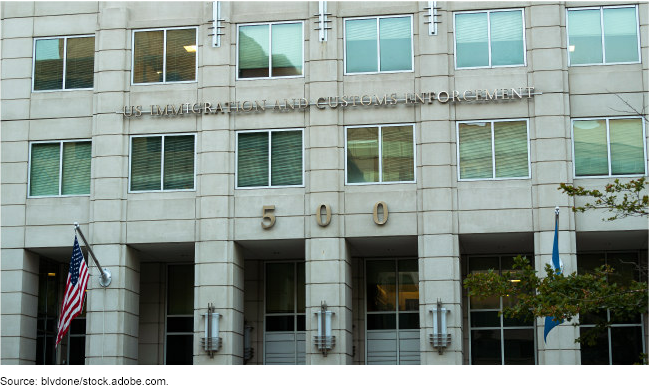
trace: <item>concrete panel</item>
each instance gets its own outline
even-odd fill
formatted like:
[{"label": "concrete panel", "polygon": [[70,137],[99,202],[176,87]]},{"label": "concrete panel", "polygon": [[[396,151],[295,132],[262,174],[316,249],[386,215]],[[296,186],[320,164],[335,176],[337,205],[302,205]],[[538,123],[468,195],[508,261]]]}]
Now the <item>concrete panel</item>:
[{"label": "concrete panel", "polygon": [[458,211],[458,224],[459,234],[480,233],[512,232],[527,231],[532,230],[532,214],[530,209],[509,209],[505,210],[492,210]]},{"label": "concrete panel", "polygon": [[[94,34],[97,27],[97,13],[90,13],[88,14],[81,14],[71,15],[69,14],[57,16],[49,16],[39,17],[34,19],[34,36],[40,36],[80,35],[83,34]],[[61,10],[63,10],[67,7],[62,7]],[[97,12],[96,8],[93,12]],[[95,8],[98,5],[94,4]]]},{"label": "concrete panel", "polygon": [[168,219],[164,221],[132,221],[126,223],[127,239],[128,243],[139,243],[192,242],[196,240],[194,232],[195,230],[195,220],[172,220]]},{"label": "concrete panel", "polygon": [[82,91],[68,90],[67,91],[40,93],[33,93],[30,108],[30,118],[34,119],[41,118],[51,118],[70,117],[91,116],[93,113],[93,91],[85,90]]},{"label": "concrete panel", "polygon": [[12,99],[29,99],[31,96],[31,78],[23,78],[21,79],[11,79],[3,80],[2,83],[3,88],[1,94],[3,100]]},{"label": "concrete panel", "polygon": [[11,18],[5,19],[3,15],[2,32],[2,36],[3,40],[9,38],[18,38],[23,37],[30,38],[34,35],[34,19],[29,17]]},{"label": "concrete panel", "polygon": [[14,100],[2,100],[1,105],[3,123],[6,120],[24,120],[29,118],[30,102],[28,99],[18,99]]}]

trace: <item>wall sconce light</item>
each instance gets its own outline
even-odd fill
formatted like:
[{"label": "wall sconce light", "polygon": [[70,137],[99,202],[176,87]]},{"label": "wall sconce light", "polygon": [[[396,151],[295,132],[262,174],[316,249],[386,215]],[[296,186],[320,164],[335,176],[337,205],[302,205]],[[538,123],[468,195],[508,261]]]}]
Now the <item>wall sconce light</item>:
[{"label": "wall sconce light", "polygon": [[252,344],[251,337],[252,332],[253,328],[251,325],[245,325],[244,330],[244,361],[248,361],[252,358],[254,353],[254,348],[250,345]]},{"label": "wall sconce light", "polygon": [[220,314],[214,312],[215,308],[212,303],[209,303],[207,313],[202,315],[205,317],[205,327],[204,336],[201,340],[202,346],[211,358],[213,358],[215,352],[219,350],[222,344],[222,340],[219,336],[219,322]]},{"label": "wall sconce light", "polygon": [[323,356],[327,356],[328,351],[334,348],[335,344],[335,336],[332,335],[332,326],[331,319],[334,312],[327,310],[327,306],[326,302],[322,302],[320,311],[316,312],[318,325],[317,334],[314,338],[315,347],[323,353]]},{"label": "wall sconce light", "polygon": [[442,302],[438,298],[436,308],[429,310],[432,312],[433,320],[433,334],[429,334],[430,341],[433,347],[437,349],[439,354],[443,354],[443,348],[446,348],[451,342],[451,334],[447,334],[447,329],[446,314],[450,312],[450,310],[442,307]]}]

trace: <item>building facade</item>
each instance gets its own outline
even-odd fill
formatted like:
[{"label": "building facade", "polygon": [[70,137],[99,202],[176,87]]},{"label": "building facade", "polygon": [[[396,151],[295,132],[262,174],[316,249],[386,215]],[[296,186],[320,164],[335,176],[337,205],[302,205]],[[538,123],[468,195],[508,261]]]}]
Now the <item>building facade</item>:
[{"label": "building facade", "polygon": [[[565,273],[591,269],[605,262],[618,269],[622,281],[640,277],[638,265],[648,264],[648,219],[631,217],[607,223],[600,212],[573,214],[574,200],[558,190],[559,182],[600,189],[615,179],[647,177],[648,4],[644,2],[487,2],[2,2],[2,364],[631,364],[648,351],[647,317],[617,323],[614,313],[602,313],[616,323],[593,347],[574,343],[582,329],[565,322],[543,339],[543,319],[528,323],[498,317],[508,297],[479,301],[469,297],[461,282],[469,273],[510,269],[513,255],[526,255],[540,272],[550,260],[555,232],[555,208],[559,206],[559,250]],[[100,286],[98,270],[87,254],[91,274],[84,312],[73,323],[60,348],[54,349],[56,328],[77,221],[96,256],[113,277],[109,287]]]}]

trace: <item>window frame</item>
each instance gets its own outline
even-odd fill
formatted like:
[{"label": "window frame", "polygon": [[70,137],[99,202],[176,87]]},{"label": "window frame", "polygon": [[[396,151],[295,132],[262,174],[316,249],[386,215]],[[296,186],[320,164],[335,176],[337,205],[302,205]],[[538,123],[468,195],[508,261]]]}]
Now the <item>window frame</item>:
[{"label": "window frame", "polygon": [[[414,67],[415,63],[414,59],[415,55],[414,50],[414,37],[413,14],[398,14],[396,15],[382,15],[357,17],[343,18],[343,64],[344,76],[371,74],[409,73],[415,73]],[[379,19],[399,18],[400,17],[409,17],[410,21],[410,33],[411,49],[411,70],[381,71],[381,52],[380,45],[381,39],[379,27]],[[346,22],[350,20],[369,20],[372,19],[376,19],[377,43],[377,72],[347,72],[347,35]]]},{"label": "window frame", "polygon": [[[69,140],[56,140],[34,141],[29,142],[28,170],[27,185],[27,199],[48,198],[79,197],[84,196],[90,196],[90,190],[88,194],[61,194],[63,177],[62,173],[63,167],[63,143],[73,143],[90,142],[91,146],[91,175],[90,179],[92,183],[92,139],[71,139]],[[31,176],[32,154],[32,145],[37,144],[55,144],[59,144],[59,150],[58,191],[58,195],[31,195]],[[92,191],[92,184],[90,188]]]},{"label": "window frame", "polygon": [[[353,186],[362,185],[379,185],[402,184],[413,184],[417,183],[417,147],[415,127],[415,123],[393,123],[389,124],[379,124],[357,125],[344,126],[344,184]],[[379,146],[378,150],[379,158],[378,171],[379,181],[373,182],[349,183],[348,178],[348,129],[355,128],[367,128],[370,127],[378,127],[378,142]],[[400,126],[411,126],[412,130],[413,148],[413,181],[392,181],[386,182],[382,181],[383,167],[382,158],[383,160],[382,131],[382,127],[397,127]]]},{"label": "window frame", "polygon": [[[73,38],[88,38],[90,37],[95,38],[95,34],[86,34],[82,35],[67,35],[59,36],[37,37],[33,37],[31,84],[31,93],[41,93],[54,92],[69,91],[94,90],[95,83],[94,76],[94,64],[93,67],[93,87],[87,88],[65,88],[66,79],[67,57],[67,47],[68,39]],[[52,39],[64,39],[63,58],[63,66],[62,70],[63,76],[61,89],[36,90],[34,89],[35,79],[36,49],[36,43],[40,40],[50,40]],[[95,59],[95,52],[93,49],[93,62]]]},{"label": "window frame", "polygon": [[[263,189],[286,188],[296,188],[305,187],[305,135],[304,128],[287,128],[285,129],[267,129],[245,130],[239,130],[235,131],[235,189],[238,190]],[[276,132],[287,132],[290,131],[301,131],[302,171],[302,184],[298,185],[277,185],[275,186],[271,185],[272,179],[272,165],[271,160],[272,142],[271,133]],[[257,186],[239,187],[238,184],[239,165],[238,167],[239,143],[239,135],[243,133],[268,133],[268,185],[264,186]]]},{"label": "window frame", "polygon": [[[157,28],[137,29],[133,29],[131,33],[131,74],[130,81],[132,86],[147,85],[160,85],[175,84],[198,83],[198,66],[199,58],[198,60],[199,53],[198,26],[183,26],[181,27],[169,27]],[[134,42],[135,44],[135,33],[140,32],[146,32],[149,31],[163,31],[163,49],[162,53],[163,61],[163,82],[134,83],[134,77],[135,49]],[[167,31],[172,30],[186,30],[189,29],[195,29],[195,40],[196,50],[194,71],[194,80],[178,81],[166,81],[167,77]]]},{"label": "window frame", "polygon": [[[506,180],[526,180],[532,178],[531,158],[530,129],[530,123],[528,118],[516,118],[514,119],[496,119],[480,120],[458,121],[456,123],[456,154],[457,176],[457,180],[460,182],[465,182],[491,180],[495,181]],[[494,122],[518,122],[521,121],[526,121],[527,142],[528,176],[516,177],[496,177],[495,151],[494,128]],[[491,126],[492,164],[492,178],[475,178],[463,179],[461,178],[460,157],[460,149],[459,130],[460,124],[475,123],[484,123],[489,122]]]},{"label": "window frame", "polygon": [[[236,81],[255,80],[284,79],[301,78],[305,78],[305,43],[304,20],[295,20],[293,21],[256,22],[250,23],[245,23],[237,24],[236,37],[236,50],[235,48],[236,66],[235,73]],[[245,26],[259,26],[264,25],[268,26],[269,36],[269,61],[268,63],[269,77],[259,77],[241,78],[239,77],[240,63],[239,58],[240,40],[240,27]],[[301,35],[302,75],[277,76],[272,76],[272,69],[273,49],[272,44],[272,25],[279,25],[282,24],[301,24]]]},{"label": "window frame", "polygon": [[[527,55],[526,32],[526,27],[525,8],[505,8],[503,9],[475,10],[461,11],[454,12],[452,21],[453,25],[453,36],[454,40],[453,44],[454,50],[454,69],[457,70],[480,69],[505,68],[520,67],[527,67]],[[457,49],[456,26],[456,15],[461,14],[469,14],[472,13],[487,13],[488,39],[488,65],[486,66],[465,67],[459,68],[457,65]],[[523,64],[503,65],[492,65],[492,51],[491,38],[490,13],[495,12],[503,12],[506,11],[520,11],[521,13],[523,52]]]},{"label": "window frame", "polygon": [[[502,312],[504,307],[504,297],[499,296],[499,309],[472,309],[471,304],[471,296],[468,289],[465,289],[466,293],[467,311],[468,362],[469,365],[474,365],[472,361],[472,330],[499,330],[500,334],[501,358],[501,366],[505,365],[505,330],[533,330],[533,346],[534,366],[539,364],[537,353],[539,346],[537,334],[537,329],[536,318],[532,321],[530,326],[508,326],[504,325],[504,316],[499,314],[499,326],[484,326],[472,327],[471,322],[471,312],[493,312],[495,311]],[[481,254],[479,255],[468,255],[465,260],[466,264],[467,275],[470,275],[470,263],[471,259],[480,258],[499,258],[499,275],[505,271],[514,271],[512,270],[504,270],[502,266],[503,259],[512,258],[517,255],[501,254]],[[534,258],[533,254],[528,254],[529,258]]]},{"label": "window frame", "polygon": [[[611,323],[609,327],[605,330],[607,335],[607,340],[609,365],[614,365],[612,361],[612,328],[635,328],[637,327],[641,329],[642,349],[642,353],[647,353],[645,339],[646,341],[646,325],[644,319],[645,315],[639,315],[640,321],[639,323]],[[609,264],[608,260],[612,256],[622,253],[635,253],[637,256],[637,265],[643,262],[641,250],[620,250],[606,251],[589,251],[576,253],[576,267],[578,263],[578,255],[600,255],[604,256],[605,264]],[[583,328],[594,328],[596,324],[580,324],[578,327],[579,331]],[[607,308],[606,313],[608,322],[611,321],[611,310]],[[582,354],[582,347],[579,343],[580,347],[580,351]]]},{"label": "window frame", "polygon": [[[645,176],[648,174],[646,134],[645,120],[640,116],[616,116],[610,117],[607,116],[603,117],[595,117],[575,118],[571,118],[571,147],[573,171],[573,179],[608,178],[631,177],[640,177]],[[575,145],[574,130],[574,121],[585,121],[587,120],[606,120],[607,135],[606,133],[607,143],[608,175],[576,176]],[[610,142],[610,120],[616,120],[618,119],[639,119],[642,125],[642,135],[644,158],[643,156],[644,166],[644,172],[636,174],[612,175],[611,145]]]},{"label": "window frame", "polygon": [[[153,192],[164,193],[180,191],[187,192],[196,191],[197,156],[197,133],[161,133],[159,134],[146,134],[130,135],[129,140],[128,183],[128,193],[149,193]],[[165,159],[164,155],[165,139],[166,137],[181,136],[186,136],[190,135],[194,136],[193,172],[193,187],[190,189],[163,189],[164,169],[164,165]],[[135,191],[131,190],[132,168],[132,159],[133,155],[132,146],[132,142],[133,138],[152,137],[158,137],[162,137],[161,144],[161,159],[160,188],[159,190],[147,190]]]},{"label": "window frame", "polygon": [[[565,11],[565,18],[566,24],[565,29],[567,61],[567,66],[572,67],[608,65],[633,64],[637,64],[642,62],[641,49],[641,40],[638,4],[634,4],[632,5],[597,6],[583,7],[577,7],[567,8]],[[610,9],[623,8],[634,8],[636,17],[637,51],[638,61],[626,62],[606,62],[606,58],[604,34],[604,15],[603,10],[606,8]],[[581,10],[600,10],[601,46],[602,62],[598,63],[576,64],[572,64],[571,60],[569,40],[569,30],[568,26],[569,14],[570,11],[579,11]]]}]

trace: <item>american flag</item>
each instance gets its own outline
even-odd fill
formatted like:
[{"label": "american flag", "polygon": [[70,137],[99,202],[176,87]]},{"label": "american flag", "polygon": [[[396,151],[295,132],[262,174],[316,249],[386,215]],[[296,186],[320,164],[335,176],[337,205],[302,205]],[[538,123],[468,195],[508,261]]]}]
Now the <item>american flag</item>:
[{"label": "american flag", "polygon": [[57,347],[63,337],[68,331],[71,321],[82,312],[85,293],[89,276],[88,269],[83,255],[77,240],[77,236],[75,235],[72,257],[70,262],[69,273],[67,280],[65,294],[60,315],[56,345]]}]

